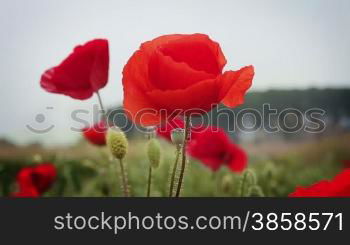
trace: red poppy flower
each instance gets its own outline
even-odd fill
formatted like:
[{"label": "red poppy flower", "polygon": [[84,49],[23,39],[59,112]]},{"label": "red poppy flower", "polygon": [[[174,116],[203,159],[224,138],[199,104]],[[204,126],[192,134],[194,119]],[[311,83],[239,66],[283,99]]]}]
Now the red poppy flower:
[{"label": "red poppy flower", "polygon": [[239,147],[231,141],[226,133],[221,129],[215,127],[211,127],[201,132],[196,134],[194,138],[190,140],[187,146],[187,151],[191,156],[200,160],[205,165],[214,171],[218,170],[223,165],[228,167],[231,171],[240,172],[246,167],[247,163],[247,156],[245,152]]},{"label": "red poppy flower", "polygon": [[[125,66],[123,72],[124,100],[124,107],[129,117],[135,122],[146,126],[159,124],[164,119],[176,114],[185,114],[190,112],[202,112],[211,110],[213,106],[222,103],[229,107],[233,107],[243,103],[243,98],[246,92],[251,85],[254,74],[254,66],[248,66],[236,71],[230,71],[222,72],[226,60],[218,43],[211,40],[206,34],[175,34],[162,36],[142,44],[139,50],[134,53]],[[166,112],[165,116],[162,111]]]},{"label": "red poppy flower", "polygon": [[87,128],[84,128],[82,131],[85,138],[91,143],[98,146],[102,146],[106,145],[106,138],[107,126],[105,122],[104,121],[100,121],[100,122],[95,124],[91,127]]},{"label": "red poppy flower", "polygon": [[86,44],[77,46],[69,56],[59,65],[49,69],[42,75],[40,83],[42,88],[49,92],[63,94],[76,99],[84,100],[89,98],[96,92],[107,84],[109,64],[109,56],[108,41],[104,39],[96,39],[86,43]]},{"label": "red poppy flower", "polygon": [[344,170],[339,174],[332,180],[328,181],[329,180],[323,180],[312,185],[308,187],[297,187],[295,191],[288,196],[291,197],[350,197],[350,168]]},{"label": "red poppy flower", "polygon": [[57,174],[56,169],[54,165],[50,163],[43,163],[35,166],[22,168],[17,175],[16,179],[19,189],[19,191],[12,196],[19,197],[35,197],[39,196],[48,190],[52,185],[56,178]]}]

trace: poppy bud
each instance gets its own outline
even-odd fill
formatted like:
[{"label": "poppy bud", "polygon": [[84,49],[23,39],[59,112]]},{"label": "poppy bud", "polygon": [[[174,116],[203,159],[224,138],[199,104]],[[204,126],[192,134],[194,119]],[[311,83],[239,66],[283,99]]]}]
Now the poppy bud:
[{"label": "poppy bud", "polygon": [[173,129],[171,133],[171,138],[172,142],[176,145],[182,145],[184,141],[185,136],[184,131],[184,129],[180,128],[175,128],[177,129]]},{"label": "poppy bud", "polygon": [[155,168],[156,168],[159,166],[161,154],[161,151],[159,141],[154,138],[149,140],[147,150],[147,154],[152,167]]},{"label": "poppy bud", "polygon": [[248,185],[256,185],[257,183],[257,177],[255,171],[254,171],[251,169],[246,169],[243,174],[243,178],[245,178]]},{"label": "poppy bud", "polygon": [[121,131],[119,127],[113,126],[108,129],[106,137],[107,145],[110,151],[114,157],[118,159],[122,159],[125,157],[127,150],[128,146],[128,142],[124,132]]},{"label": "poppy bud", "polygon": [[228,193],[229,193],[233,184],[233,179],[232,175],[228,174],[226,175],[224,175],[221,181],[221,185],[223,192]]},{"label": "poppy bud", "polygon": [[244,171],[240,180],[239,187],[239,195],[243,197],[247,195],[251,186],[255,186],[257,183],[257,177],[254,171],[250,169],[248,169]]},{"label": "poppy bud", "polygon": [[248,197],[264,197],[264,195],[262,189],[257,185],[253,185],[255,186],[251,186],[249,189],[248,193]]},{"label": "poppy bud", "polygon": [[270,161],[265,164],[265,168],[262,171],[262,175],[266,180],[270,180],[273,179],[276,174],[277,170],[275,166],[272,161],[271,163]]},{"label": "poppy bud", "polygon": [[39,163],[44,161],[43,160],[42,155],[38,154],[34,154],[33,157],[33,162]]}]

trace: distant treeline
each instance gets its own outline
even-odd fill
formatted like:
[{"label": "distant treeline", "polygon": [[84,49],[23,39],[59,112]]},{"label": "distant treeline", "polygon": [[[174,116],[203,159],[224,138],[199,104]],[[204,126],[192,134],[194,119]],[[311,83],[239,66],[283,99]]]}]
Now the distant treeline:
[{"label": "distant treeline", "polygon": [[268,103],[274,108],[281,110],[288,108],[295,108],[302,111],[312,108],[320,108],[326,111],[328,115],[334,118],[338,118],[343,115],[350,115],[350,87],[345,89],[318,89],[296,90],[271,90],[264,92],[252,92],[247,94],[246,97],[245,104],[239,107],[238,109],[243,108],[257,108],[259,111],[264,103]]},{"label": "distant treeline", "polygon": [[[317,89],[295,90],[271,90],[260,92],[250,92],[246,95],[244,104],[233,109],[227,108],[221,105],[209,113],[209,115],[201,119],[205,121],[205,123],[211,123],[226,129],[232,126],[233,123],[240,111],[245,110],[245,111],[254,110],[263,114],[263,105],[267,106],[268,105],[270,109],[280,112],[289,108],[296,109],[303,113],[310,109],[318,108],[324,110],[325,112],[324,118],[326,118],[328,123],[334,125],[344,118],[350,118],[350,88],[343,89]],[[118,114],[118,116],[114,117],[115,122],[118,126],[122,126],[130,134],[134,134],[136,131],[133,124],[124,116],[119,113],[123,109],[120,107],[113,112]],[[194,123],[199,123],[198,119],[194,119]],[[261,119],[266,122],[267,118]],[[113,113],[110,114],[113,117]],[[226,113],[228,115],[222,115]]]}]

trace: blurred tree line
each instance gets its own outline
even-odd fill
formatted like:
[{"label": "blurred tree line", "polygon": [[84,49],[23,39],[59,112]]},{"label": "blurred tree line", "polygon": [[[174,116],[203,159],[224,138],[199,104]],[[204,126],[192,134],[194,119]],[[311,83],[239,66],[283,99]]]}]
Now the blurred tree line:
[{"label": "blurred tree line", "polygon": [[[312,88],[304,90],[273,90],[254,92],[250,92],[246,95],[244,104],[232,109],[220,105],[205,116],[193,119],[194,124],[202,123],[211,124],[221,127],[229,131],[232,137],[237,137],[237,124],[243,124],[248,132],[253,130],[249,129],[249,119],[258,121],[254,122],[259,125],[263,122],[266,126],[269,122],[272,126],[277,124],[281,117],[271,117],[263,116],[264,112],[264,104],[269,106],[270,110],[276,110],[278,115],[284,110],[292,109],[302,112],[302,118],[299,118],[299,123],[306,119],[304,117],[306,111],[310,109],[322,109],[325,113],[320,119],[324,121],[327,125],[328,132],[333,132],[335,128],[341,126],[346,130],[350,130],[350,88],[334,89],[336,88],[318,89]],[[110,110],[110,118],[113,118],[115,124],[119,126],[131,137],[140,135],[140,133],[133,124],[123,113],[122,107],[118,107]],[[305,135],[305,131],[300,130],[300,132],[293,132],[293,134],[283,132],[279,132],[275,134],[287,138],[299,137]],[[285,115],[287,126],[297,127],[297,116]],[[260,113],[260,116],[256,116],[253,119],[251,113]]]}]

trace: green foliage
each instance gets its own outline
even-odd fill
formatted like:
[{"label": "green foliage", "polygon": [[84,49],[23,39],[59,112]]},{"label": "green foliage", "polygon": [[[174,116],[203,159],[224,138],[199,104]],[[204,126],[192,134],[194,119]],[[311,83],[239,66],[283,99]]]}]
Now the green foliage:
[{"label": "green foliage", "polygon": [[[185,173],[184,186],[181,196],[202,197],[220,197],[258,196],[287,197],[298,185],[306,186],[322,179],[329,179],[336,175],[341,169],[340,159],[350,159],[350,154],[342,140],[338,139],[330,142],[320,143],[309,149],[295,153],[290,153],[280,156],[263,158],[255,156],[250,156],[249,168],[242,173],[233,173],[223,166],[218,172],[213,172],[196,160],[190,158]],[[44,156],[42,160],[54,162],[58,170],[58,176],[54,186],[44,196],[122,196],[120,185],[120,169],[116,160],[112,160],[104,153],[105,149],[95,147],[88,153],[95,157],[83,158],[58,155]],[[145,149],[148,141],[131,141],[130,150],[125,159],[132,196],[144,196],[146,191],[149,162]],[[153,169],[153,179],[151,196],[169,196],[169,180],[175,157],[175,146],[162,141],[162,164],[157,168]],[[0,159],[0,196],[8,196],[16,190],[15,177],[19,169],[27,165],[36,164],[25,158],[21,160]]]}]

